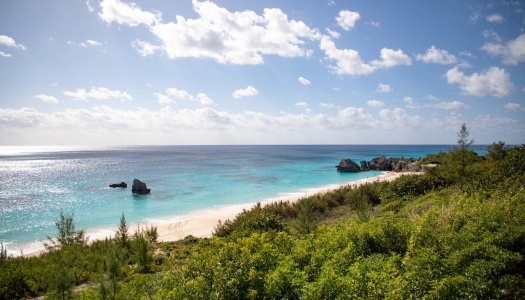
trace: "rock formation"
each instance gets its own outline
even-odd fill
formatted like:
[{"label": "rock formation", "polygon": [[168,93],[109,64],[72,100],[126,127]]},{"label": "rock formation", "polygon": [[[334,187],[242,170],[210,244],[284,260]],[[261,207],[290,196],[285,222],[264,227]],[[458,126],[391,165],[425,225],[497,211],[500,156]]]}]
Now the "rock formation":
[{"label": "rock formation", "polygon": [[425,165],[421,166],[417,164],[421,162],[421,158],[417,159],[413,158],[408,159],[400,158],[387,158],[384,156],[373,158],[370,162],[364,161],[360,161],[360,165],[359,165],[350,159],[342,159],[338,166],[336,166],[338,172],[356,172],[372,170],[384,171],[407,172],[427,172],[430,165]]},{"label": "rock formation", "polygon": [[361,170],[360,166],[356,163],[350,159],[343,159],[339,164],[337,167],[337,171],[340,172],[360,172]]},{"label": "rock formation", "polygon": [[127,184],[125,182],[121,182],[120,184],[117,183],[109,185],[109,187],[114,188],[120,187],[121,188],[127,188]]},{"label": "rock formation", "polygon": [[148,189],[145,183],[144,183],[137,179],[134,179],[133,182],[132,189],[132,193],[137,194],[146,194],[150,193],[151,189]]}]

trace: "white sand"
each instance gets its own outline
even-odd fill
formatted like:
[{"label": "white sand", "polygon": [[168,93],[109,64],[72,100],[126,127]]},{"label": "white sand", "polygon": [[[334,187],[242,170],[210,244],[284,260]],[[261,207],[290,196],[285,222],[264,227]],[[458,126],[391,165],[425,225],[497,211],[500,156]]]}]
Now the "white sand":
[{"label": "white sand", "polygon": [[[158,241],[162,241],[167,242],[180,240],[189,235],[202,238],[212,236],[214,228],[218,223],[219,220],[224,221],[228,219],[232,220],[245,209],[247,210],[253,207],[257,203],[250,203],[242,205],[237,205],[197,211],[183,215],[163,220],[154,220],[130,226],[131,231],[138,227],[157,226],[159,236]],[[268,200],[260,203],[263,205],[271,202],[284,201],[294,202],[306,196],[328,192],[346,185],[354,185],[358,186],[366,183],[373,182],[392,181],[404,175],[423,174],[418,172],[406,172],[402,173],[390,172],[385,172],[384,174],[369,178],[337,185],[322,188],[305,190],[305,194],[292,194],[288,196]],[[114,235],[117,227],[100,229],[88,230],[89,241],[100,240]],[[24,250],[24,256],[35,256],[45,251],[42,246],[32,251]]]}]

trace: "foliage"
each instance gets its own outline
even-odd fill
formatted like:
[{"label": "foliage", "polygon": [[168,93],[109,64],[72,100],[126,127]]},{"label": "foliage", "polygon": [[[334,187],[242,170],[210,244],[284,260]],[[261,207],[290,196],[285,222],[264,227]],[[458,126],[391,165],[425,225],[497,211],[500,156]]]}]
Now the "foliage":
[{"label": "foliage", "polygon": [[132,248],[133,252],[132,259],[137,265],[139,272],[146,273],[150,272],[151,265],[153,258],[151,254],[148,249],[150,244],[144,233],[137,231],[135,234],[134,240],[132,242]]},{"label": "foliage", "polygon": [[120,219],[120,223],[117,231],[115,237],[116,242],[123,248],[130,248],[128,232],[129,230],[129,226],[126,221],[125,217],[123,213]]},{"label": "foliage", "polygon": [[496,142],[498,143],[495,142],[487,147],[487,152],[486,157],[491,161],[496,161],[501,160],[506,156],[508,147],[505,147],[505,143],[501,141]]},{"label": "foliage", "polygon": [[87,238],[85,236],[85,230],[75,230],[75,227],[73,218],[73,214],[65,213],[61,209],[59,216],[59,218],[55,220],[55,224],[58,230],[58,232],[54,237],[46,236],[50,243],[45,245],[50,249],[60,247],[68,247],[76,245],[83,245],[87,242]]},{"label": "foliage", "polygon": [[297,221],[296,226],[297,230],[301,233],[308,234],[314,231],[317,226],[318,222],[318,218],[314,215],[314,204],[313,199],[305,199],[299,203],[300,210],[297,216]]}]

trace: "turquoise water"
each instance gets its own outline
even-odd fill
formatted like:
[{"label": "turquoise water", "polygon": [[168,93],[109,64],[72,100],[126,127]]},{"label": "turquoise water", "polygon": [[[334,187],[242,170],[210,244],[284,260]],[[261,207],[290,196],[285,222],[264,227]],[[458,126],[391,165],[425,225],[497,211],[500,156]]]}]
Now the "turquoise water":
[{"label": "turquoise water", "polygon": [[[67,212],[73,212],[77,227],[88,229],[117,226],[122,212],[130,223],[166,218],[208,208],[248,203],[273,198],[285,197],[291,193],[303,194],[305,189],[349,182],[378,175],[383,172],[339,173],[334,169],[342,158],[351,158],[358,162],[382,155],[389,157],[422,157],[428,153],[447,151],[451,146],[446,145],[404,146],[363,146],[338,145],[334,146],[137,146],[113,147],[0,147],[0,238],[12,253],[19,253],[21,247],[27,253],[48,235],[55,234],[54,221],[61,209]],[[144,182],[153,190],[149,195],[137,196],[131,194],[131,185],[134,177]],[[110,189],[108,185],[123,181],[128,183],[128,189]],[[484,154],[484,146],[477,146],[478,153]]]}]

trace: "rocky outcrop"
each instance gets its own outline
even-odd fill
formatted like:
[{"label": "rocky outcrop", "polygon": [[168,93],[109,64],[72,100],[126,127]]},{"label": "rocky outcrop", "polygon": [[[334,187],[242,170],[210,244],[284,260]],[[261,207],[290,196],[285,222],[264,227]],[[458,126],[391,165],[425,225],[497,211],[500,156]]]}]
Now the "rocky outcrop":
[{"label": "rocky outcrop", "polygon": [[360,161],[360,165],[359,165],[350,159],[342,159],[338,166],[336,166],[338,172],[355,172],[373,170],[384,171],[407,172],[427,172],[430,166],[428,165],[419,166],[418,163],[421,162],[421,158],[417,159],[413,158],[408,159],[400,158],[387,158],[384,156],[373,158],[370,162],[364,161]]},{"label": "rocky outcrop", "polygon": [[151,189],[148,189],[145,183],[144,183],[137,179],[134,179],[133,182],[132,189],[132,193],[137,194],[146,194],[150,193]]},{"label": "rocky outcrop", "polygon": [[340,172],[360,172],[361,170],[360,166],[352,160],[350,159],[343,159],[339,164],[337,167],[337,171]]},{"label": "rocky outcrop", "polygon": [[120,184],[117,183],[109,185],[109,187],[114,188],[119,188],[117,187],[123,188],[127,188],[127,184],[125,182],[121,182]]}]

